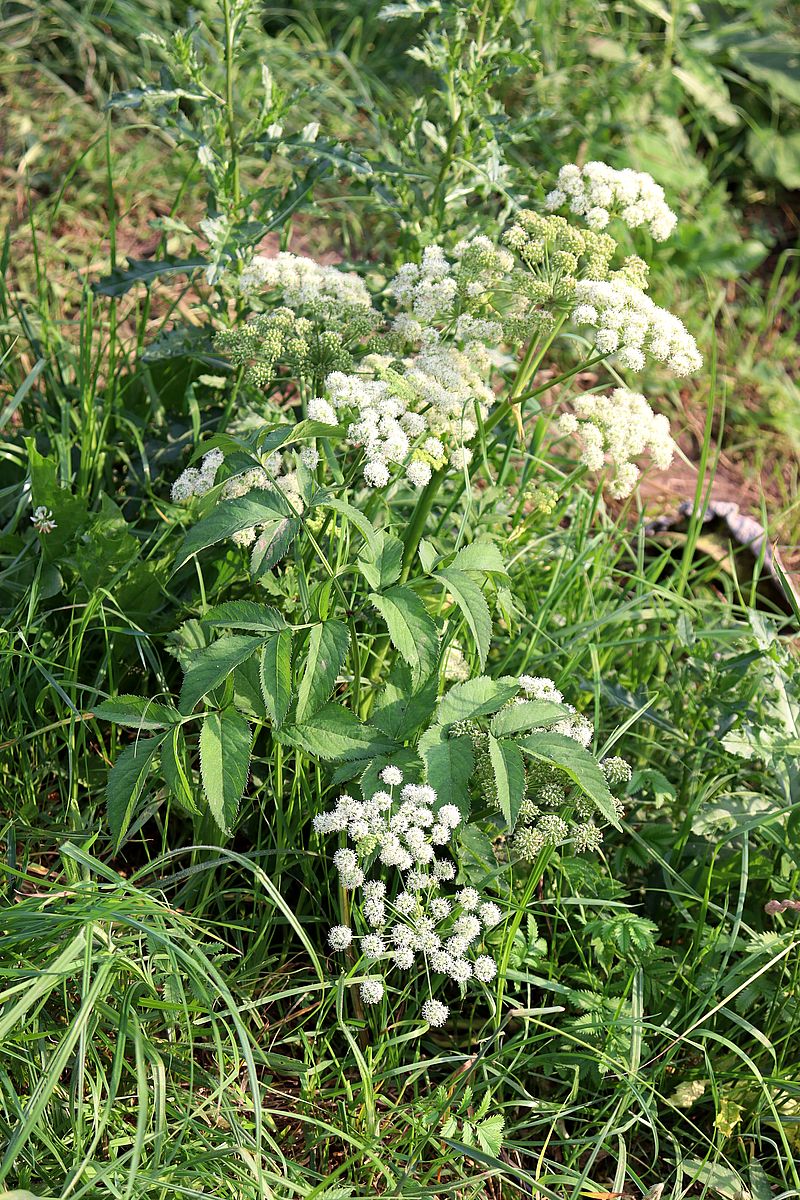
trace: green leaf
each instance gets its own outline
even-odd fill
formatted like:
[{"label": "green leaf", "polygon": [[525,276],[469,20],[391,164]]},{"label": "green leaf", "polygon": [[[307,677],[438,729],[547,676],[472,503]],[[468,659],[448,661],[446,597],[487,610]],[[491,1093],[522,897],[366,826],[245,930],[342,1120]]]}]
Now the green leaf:
[{"label": "green leaf", "polygon": [[507,572],[501,552],[494,542],[484,539],[479,539],[459,550],[455,555],[449,569],[454,569],[460,571],[472,570],[486,574],[497,574],[505,576]]},{"label": "green leaf", "polygon": [[498,740],[490,734],[488,738],[490,760],[496,784],[499,807],[508,824],[510,830],[514,830],[525,793],[526,775],[522,753],[516,743],[511,739]]},{"label": "green leaf", "polygon": [[168,733],[161,746],[161,765],[165,781],[175,800],[184,809],[192,815],[201,815],[196,802],[194,789],[185,769],[186,753],[185,739],[181,727],[175,727]]},{"label": "green leaf", "polygon": [[379,546],[379,537],[378,532],[366,516],[353,506],[337,498],[326,498],[315,506],[333,510],[346,518],[346,520],[356,527],[364,539],[372,554],[377,553]]},{"label": "green leaf", "polygon": [[103,702],[94,709],[94,717],[141,731],[151,731],[163,729],[179,720],[180,715],[175,709],[156,702],[145,697],[129,695],[121,695]]},{"label": "green leaf", "polygon": [[347,628],[340,620],[329,620],[314,626],[311,630],[305,668],[298,690],[296,717],[297,723],[305,723],[330,697],[346,657],[350,640]]},{"label": "green leaf", "polygon": [[507,676],[495,680],[488,676],[481,676],[474,679],[455,684],[440,702],[438,720],[441,725],[448,725],[454,722],[473,718],[495,712],[517,695],[519,688],[517,679]]},{"label": "green leaf", "polygon": [[287,622],[280,612],[271,606],[249,601],[232,601],[220,604],[209,610],[202,619],[205,624],[215,627],[242,629],[255,633],[265,633],[287,629]]},{"label": "green leaf", "polygon": [[281,520],[269,523],[261,530],[252,547],[250,566],[252,576],[257,579],[269,571],[284,557],[298,533],[302,523],[298,517],[286,517]]},{"label": "green leaf", "polygon": [[723,76],[710,64],[695,55],[690,56],[684,55],[682,59],[683,66],[673,66],[673,75],[681,84],[685,92],[713,118],[722,124],[734,127],[740,124],[740,117],[730,100],[730,95]]},{"label": "green leaf", "polygon": [[244,530],[254,526],[272,523],[279,525],[290,515],[281,494],[275,490],[268,491],[257,489],[247,495],[218,503],[207,516],[202,519],[187,533],[173,567],[173,574],[199,552]]},{"label": "green leaf", "polygon": [[149,285],[158,277],[179,274],[189,274],[208,265],[204,257],[180,259],[169,256],[161,259],[138,260],[128,256],[128,269],[117,268],[91,285],[94,294],[112,297],[122,296],[139,283]]},{"label": "green leaf", "polygon": [[543,732],[529,735],[518,743],[523,751],[538,760],[546,762],[563,770],[582,792],[588,796],[607,820],[616,828],[620,827],[613,800],[605,777],[595,758],[591,754],[572,739],[553,732]]},{"label": "green leaf", "polygon": [[767,84],[770,91],[795,105],[800,105],[800,43],[793,39],[779,35],[753,39],[748,45],[731,47],[731,58],[753,78]]},{"label": "green leaf", "polygon": [[260,660],[260,672],[261,690],[266,708],[273,724],[279,727],[284,721],[291,701],[292,691],[291,656],[293,635],[291,630],[285,628],[265,643]]},{"label": "green leaf", "polygon": [[438,664],[439,644],[437,629],[423,602],[410,588],[400,585],[380,594],[374,592],[370,594],[370,600],[386,622],[391,643],[410,667],[413,687],[418,688],[433,673]]},{"label": "green leaf", "polygon": [[500,1114],[495,1114],[476,1124],[474,1128],[479,1146],[487,1154],[498,1158],[502,1146],[504,1126],[504,1117]]},{"label": "green leaf", "polygon": [[143,792],[154,756],[162,739],[156,738],[139,739],[120,752],[109,774],[106,789],[108,819],[115,850],[119,846],[132,818],[134,810]]},{"label": "green leaf", "polygon": [[488,604],[478,584],[465,572],[449,568],[436,572],[435,577],[442,581],[460,609],[476,643],[481,670],[485,668],[491,640],[492,624]]},{"label": "green leaf", "polygon": [[199,701],[212,690],[221,685],[239,664],[247,660],[263,644],[260,638],[238,635],[226,635],[197,653],[186,671],[180,696],[179,707],[183,714],[191,713]]},{"label": "green leaf", "polygon": [[358,568],[370,587],[378,592],[392,586],[400,577],[402,571],[403,543],[399,538],[385,531],[377,531],[374,547],[366,547],[358,557]]},{"label": "green leaf", "polygon": [[800,188],[800,131],[796,130],[785,135],[766,127],[758,127],[749,131],[747,137],[747,152],[754,167],[761,176],[768,179],[776,179],[788,189],[793,190]]},{"label": "green leaf", "polygon": [[299,746],[308,753],[323,760],[351,759],[369,759],[396,749],[396,744],[373,726],[362,722],[351,712],[335,702],[331,702],[314,714],[310,723],[285,726],[280,730],[275,730],[275,737],[284,744]]},{"label": "green leaf", "polygon": [[499,737],[548,725],[563,719],[569,715],[567,707],[550,701],[523,701],[503,708],[493,719],[490,727],[493,734]]},{"label": "green leaf", "polygon": [[470,802],[467,786],[474,768],[474,759],[471,740],[468,736],[450,738],[442,725],[432,726],[420,739],[417,749],[425,765],[426,781],[437,792],[437,807],[446,804],[455,804],[465,821],[469,818]]},{"label": "green leaf", "polygon": [[386,682],[378,695],[371,717],[374,724],[388,735],[399,741],[405,741],[421,727],[429,724],[436,704],[438,689],[438,676],[433,672],[418,691],[414,691],[410,670],[406,663],[398,660],[393,667]]},{"label": "green leaf", "polygon": [[224,834],[231,831],[248,778],[252,741],[251,729],[246,719],[233,708],[227,708],[219,712],[209,713],[204,719],[200,735],[200,755],[203,786],[212,816]]}]

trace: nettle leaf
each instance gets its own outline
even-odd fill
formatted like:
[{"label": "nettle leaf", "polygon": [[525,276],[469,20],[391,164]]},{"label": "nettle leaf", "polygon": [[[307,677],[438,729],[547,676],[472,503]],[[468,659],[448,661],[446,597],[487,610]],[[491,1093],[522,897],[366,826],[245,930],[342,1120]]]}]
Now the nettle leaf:
[{"label": "nettle leaf", "polygon": [[296,517],[286,517],[280,520],[268,523],[261,531],[253,544],[250,561],[250,570],[253,578],[258,579],[273,568],[287,553],[301,527],[301,520]]},{"label": "nettle leaf", "polygon": [[373,726],[362,722],[351,712],[335,702],[330,702],[314,714],[311,722],[289,725],[275,731],[275,735],[282,743],[299,747],[313,756],[324,760],[347,759],[368,759],[395,749],[397,744]]},{"label": "nettle leaf", "polygon": [[136,806],[144,790],[154,756],[161,742],[160,738],[139,739],[120,752],[108,776],[106,792],[108,820],[114,843],[114,849],[118,848],[129,826]]},{"label": "nettle leaf", "polygon": [[185,714],[191,713],[199,701],[212,690],[222,684],[238,665],[247,660],[263,644],[259,638],[233,634],[226,635],[209,645],[194,657],[185,674],[179,702],[180,711]]},{"label": "nettle leaf", "polygon": [[391,643],[410,667],[413,687],[417,688],[433,673],[438,664],[439,642],[437,629],[423,602],[410,588],[400,585],[380,594],[374,592],[370,594],[370,600],[386,622]]},{"label": "nettle leaf", "polygon": [[192,815],[200,815],[193,788],[185,768],[186,756],[186,745],[182,729],[177,725],[168,734],[161,744],[161,766],[166,784],[178,804]]},{"label": "nettle leaf", "polygon": [[438,720],[441,725],[448,725],[455,722],[493,713],[517,695],[519,689],[518,680],[507,675],[496,680],[488,676],[480,676],[474,679],[455,684],[440,702]]},{"label": "nettle leaf", "polygon": [[418,691],[414,691],[410,669],[405,663],[397,660],[378,696],[371,717],[374,724],[388,735],[400,741],[406,740],[421,727],[429,725],[436,704],[438,692],[438,676],[433,672]]},{"label": "nettle leaf", "polygon": [[257,489],[247,495],[218,503],[207,516],[198,521],[186,535],[173,567],[173,574],[199,552],[242,531],[258,525],[273,523],[276,527],[291,516],[280,492]]},{"label": "nettle leaf", "polygon": [[231,628],[245,630],[255,633],[266,633],[287,629],[287,622],[278,610],[268,605],[249,601],[231,601],[215,606],[202,618],[204,624],[216,627]]},{"label": "nettle leaf", "polygon": [[270,718],[274,725],[279,727],[283,722],[290,706],[292,694],[291,656],[293,635],[291,630],[284,629],[268,640],[264,645],[260,660],[260,673],[261,689],[265,705]]},{"label": "nettle leaf", "polygon": [[525,701],[504,707],[493,719],[490,726],[492,734],[499,737],[533,729],[540,726],[546,726],[563,719],[569,715],[567,707],[550,701]]},{"label": "nettle leaf", "polygon": [[508,575],[501,552],[494,542],[483,539],[479,539],[464,547],[456,553],[449,568],[461,571],[471,570],[485,574],[491,574]]},{"label": "nettle leaf", "polygon": [[443,582],[461,611],[474,638],[477,650],[481,669],[485,668],[491,640],[492,624],[488,604],[479,586],[466,572],[448,568],[437,572],[434,577]]},{"label": "nettle leaf", "polygon": [[512,739],[498,740],[489,733],[488,738],[490,761],[494,775],[500,809],[507,822],[510,830],[515,827],[525,793],[526,777],[524,762],[521,750]]},{"label": "nettle leaf", "polygon": [[231,831],[248,778],[252,743],[252,732],[246,719],[233,708],[227,708],[219,712],[209,713],[203,720],[200,736],[200,755],[203,786],[212,816],[222,831],[227,834]]},{"label": "nettle leaf", "polygon": [[594,756],[570,738],[554,732],[542,732],[529,735],[518,743],[521,749],[532,757],[560,768],[593,802],[606,819],[616,828],[620,827],[613,800],[606,778]]},{"label": "nettle leaf", "polygon": [[329,620],[316,625],[311,630],[304,672],[298,690],[296,721],[303,724],[330,698],[348,651],[350,639],[346,626],[339,620]]},{"label": "nettle leaf", "polygon": [[361,553],[357,561],[358,568],[369,586],[377,591],[382,591],[398,581],[402,573],[403,543],[398,537],[385,531],[379,531],[374,540],[374,544],[365,548],[366,552]]},{"label": "nettle leaf", "polygon": [[467,735],[452,738],[448,736],[446,728],[441,725],[434,725],[422,736],[418,744],[418,752],[425,765],[426,782],[437,792],[437,807],[446,804],[455,804],[465,821],[469,818],[470,802],[467,786],[474,769],[474,758],[471,740]]},{"label": "nettle leaf", "polygon": [[141,731],[152,731],[165,729],[180,719],[180,714],[173,708],[156,702],[145,697],[130,695],[121,695],[103,702],[94,709],[94,717]]}]

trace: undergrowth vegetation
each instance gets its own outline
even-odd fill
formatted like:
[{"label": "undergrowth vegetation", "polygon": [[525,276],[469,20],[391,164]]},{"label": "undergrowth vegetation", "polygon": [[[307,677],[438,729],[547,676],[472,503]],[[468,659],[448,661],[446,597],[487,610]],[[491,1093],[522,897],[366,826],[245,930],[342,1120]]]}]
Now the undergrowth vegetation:
[{"label": "undergrowth vegetation", "polygon": [[798,35],[784,6],[474,2],[263,6],[255,1],[18,3],[0,7],[8,178],[0,303],[0,835],[4,850],[0,970],[0,1196],[353,1200],[359,1197],[788,1197],[800,1191],[798,748],[797,594],[775,541],[796,531],[798,288],[789,190],[798,186]]}]

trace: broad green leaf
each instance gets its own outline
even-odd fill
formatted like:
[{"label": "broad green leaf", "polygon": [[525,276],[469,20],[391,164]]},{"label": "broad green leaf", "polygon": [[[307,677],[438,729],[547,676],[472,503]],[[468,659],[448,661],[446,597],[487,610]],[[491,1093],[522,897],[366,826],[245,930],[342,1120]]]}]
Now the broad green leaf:
[{"label": "broad green leaf", "polygon": [[486,574],[494,574],[507,575],[507,571],[500,551],[494,542],[483,539],[479,539],[459,550],[455,555],[449,569],[461,571],[473,570]]},{"label": "broad green leaf", "polygon": [[493,713],[517,695],[519,688],[518,682],[515,678],[507,676],[495,680],[488,676],[481,676],[474,679],[455,684],[441,700],[438,715],[438,722],[444,726],[455,722]]},{"label": "broad green leaf", "polygon": [[163,729],[179,720],[180,715],[175,709],[156,702],[145,697],[129,695],[121,695],[103,702],[94,709],[94,717],[109,721],[115,724],[129,727],[142,731],[151,731]]},{"label": "broad green leaf", "polygon": [[139,739],[120,752],[109,774],[106,789],[108,819],[115,849],[119,846],[129,826],[136,806],[145,788],[153,757],[159,746],[161,739],[157,738]]},{"label": "broad green leaf", "polygon": [[219,712],[209,713],[203,720],[200,736],[200,751],[202,782],[211,813],[220,829],[227,834],[231,831],[248,778],[252,741],[251,729],[246,719],[233,708],[227,708]]},{"label": "broad green leaf", "polygon": [[446,804],[454,804],[460,811],[464,820],[468,820],[470,809],[468,783],[474,768],[474,758],[471,741],[468,736],[449,737],[445,728],[439,724],[429,729],[420,739],[418,746],[419,753],[425,765],[426,781],[437,792],[437,807]]},{"label": "broad green leaf", "polygon": [[330,702],[317,712],[308,723],[285,726],[275,732],[275,737],[283,743],[298,746],[309,754],[324,760],[351,759],[369,759],[396,749],[396,744],[373,726],[362,722],[351,712],[335,702]]},{"label": "broad green leaf", "polygon": [[413,687],[418,688],[433,673],[438,664],[439,644],[437,629],[423,602],[410,588],[400,585],[380,594],[374,592],[370,594],[370,600],[386,622],[390,640],[397,651],[410,667]]},{"label": "broad green leaf", "polygon": [[299,686],[295,720],[301,724],[307,722],[323,705],[331,695],[347,654],[350,638],[346,626],[339,620],[329,620],[316,625],[311,629],[304,672]]},{"label": "broad green leaf", "polygon": [[271,522],[260,531],[252,547],[250,562],[250,572],[256,580],[272,569],[286,554],[300,529],[301,523],[298,517],[287,517],[280,520]]},{"label": "broad green leaf", "polygon": [[67,544],[91,522],[91,516],[84,502],[59,483],[57,462],[53,459],[43,456],[37,448],[33,438],[25,438],[30,480],[30,497],[33,508],[43,506],[52,512],[56,523],[56,528],[49,533],[40,535],[39,539],[43,557],[50,561],[60,561]]},{"label": "broad green leaf", "polygon": [[542,732],[529,735],[518,743],[522,750],[532,757],[560,768],[593,802],[611,824],[619,829],[619,822],[606,778],[594,757],[586,750],[573,740],[560,734],[551,732]]},{"label": "broad green leaf", "polygon": [[265,705],[274,726],[280,726],[285,718],[291,701],[292,691],[291,656],[293,631],[285,629],[272,636],[265,644],[260,659],[260,670],[261,688]]},{"label": "broad green leaf", "polygon": [[795,130],[784,135],[775,130],[765,127],[758,127],[749,131],[747,137],[747,151],[751,161],[759,174],[769,179],[776,179],[788,189],[793,190],[800,188],[800,130]]},{"label": "broad green leaf", "polygon": [[498,740],[490,734],[488,738],[490,760],[495,780],[499,807],[508,824],[510,830],[514,830],[525,793],[526,775],[522,753],[516,743],[511,739]]},{"label": "broad green leaf", "polygon": [[179,707],[183,714],[191,713],[199,701],[212,690],[221,685],[237,666],[255,653],[263,643],[259,638],[233,634],[224,636],[206,647],[196,655],[186,671],[180,696]]},{"label": "broad green leaf", "polygon": [[161,765],[165,781],[177,803],[184,809],[194,815],[200,815],[200,810],[197,804],[194,789],[185,768],[186,756],[185,739],[181,727],[173,727],[161,744]]},{"label": "broad green leaf", "polygon": [[388,735],[402,742],[406,740],[418,729],[429,724],[436,704],[438,689],[438,676],[433,672],[418,691],[414,691],[409,667],[398,659],[378,696],[370,718],[374,724]]},{"label": "broad green leaf", "polygon": [[682,66],[673,66],[673,74],[681,84],[685,92],[713,118],[723,124],[734,127],[740,124],[740,117],[730,100],[730,95],[723,76],[711,65],[696,55],[682,57]]},{"label": "broad green leaf", "polygon": [[370,587],[377,591],[381,591],[392,586],[400,578],[402,570],[403,544],[399,538],[385,531],[377,531],[374,547],[366,547],[358,557],[358,568]]},{"label": "broad green leaf", "polygon": [[548,725],[563,719],[569,715],[565,706],[549,701],[535,700],[511,704],[499,711],[492,720],[490,728],[495,736],[500,737]]},{"label": "broad green leaf", "polygon": [[159,277],[180,274],[191,274],[207,265],[207,259],[200,257],[182,259],[171,257],[156,259],[138,260],[128,256],[128,269],[118,268],[91,285],[94,294],[112,297],[122,296],[139,283],[150,284]]},{"label": "broad green leaf", "polygon": [[173,574],[189,561],[197,553],[246,529],[269,523],[278,525],[291,515],[281,494],[276,490],[268,491],[257,489],[246,495],[218,503],[207,516],[198,521],[187,533],[173,567]]},{"label": "broad green leaf", "polygon": [[459,826],[460,872],[468,882],[476,886],[483,886],[488,876],[492,876],[494,886],[504,890],[508,889],[502,877],[497,875],[498,866],[491,839],[478,825],[468,823]]},{"label": "broad green leaf", "polygon": [[220,604],[209,610],[202,619],[205,624],[215,627],[232,628],[258,633],[265,633],[287,629],[287,622],[281,613],[271,606],[250,601],[231,601]]},{"label": "broad green leaf", "polygon": [[790,38],[775,35],[751,40],[749,45],[731,46],[731,57],[753,78],[765,83],[772,92],[795,105],[800,105],[800,42]]},{"label": "broad green leaf", "polygon": [[481,670],[485,668],[491,640],[492,624],[488,605],[479,585],[465,572],[449,568],[436,572],[434,577],[442,581],[460,609],[476,643]]},{"label": "broad green leaf", "polygon": [[353,506],[337,498],[326,498],[317,506],[330,509],[344,516],[346,520],[356,527],[364,539],[373,555],[377,553],[379,545],[378,538],[378,532],[366,516]]},{"label": "broad green leaf", "polygon": [[486,1154],[499,1157],[502,1145],[504,1126],[504,1117],[500,1114],[495,1114],[475,1124],[475,1133],[479,1146]]}]

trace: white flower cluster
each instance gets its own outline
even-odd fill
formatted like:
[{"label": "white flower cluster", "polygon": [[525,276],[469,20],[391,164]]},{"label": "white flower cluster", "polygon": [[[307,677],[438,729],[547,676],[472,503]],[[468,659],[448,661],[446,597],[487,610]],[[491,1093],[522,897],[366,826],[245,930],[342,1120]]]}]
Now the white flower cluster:
[{"label": "white flower cluster", "polygon": [[603,354],[614,354],[622,366],[638,371],[645,366],[645,350],[655,359],[666,364],[676,375],[683,376],[698,370],[703,361],[695,341],[680,319],[658,305],[641,289],[619,278],[609,280],[578,280],[575,290],[575,306],[571,315],[577,324],[595,326],[595,348]]},{"label": "white flower cluster", "polygon": [[616,470],[609,489],[612,496],[619,499],[631,494],[641,473],[632,460],[649,450],[656,468],[663,470],[670,466],[676,447],[671,435],[668,417],[654,412],[643,395],[621,387],[606,395],[582,394],[573,401],[574,413],[564,413],[557,424],[560,432],[568,436],[579,433],[583,446],[581,461],[592,471],[600,470],[608,456]]},{"label": "white flower cluster", "polygon": [[405,335],[414,340],[422,336],[424,326],[451,314],[457,294],[457,284],[452,271],[452,267],[442,247],[434,244],[424,248],[421,264],[404,263],[388,287],[389,292],[410,314],[415,324],[410,324],[407,316],[401,319],[401,327]]},{"label": "white flower cluster", "polygon": [[616,214],[631,230],[646,225],[655,241],[665,241],[675,228],[677,217],[667,205],[663,188],[655,182],[649,174],[628,169],[617,170],[601,162],[589,162],[582,168],[572,164],[563,165],[558,174],[556,188],[546,196],[546,206],[549,211],[555,211],[568,204],[571,213],[584,217],[589,227],[597,231],[605,228],[611,216]]},{"label": "white flower cluster", "polygon": [[523,695],[519,700],[540,700],[562,705],[570,715],[550,726],[551,731],[559,733],[577,742],[584,748],[589,747],[594,735],[594,727],[586,717],[578,713],[574,706],[565,702],[562,692],[557,688],[553,680],[545,677],[532,676],[523,674],[518,681]]},{"label": "white flower cluster", "polygon": [[171,491],[171,497],[174,503],[184,502],[193,496],[202,496],[208,493],[214,485],[216,474],[224,459],[222,451],[216,448],[204,455],[199,468],[189,467],[184,470],[173,483]]},{"label": "white flower cluster", "polygon": [[319,264],[310,258],[280,251],[275,257],[255,256],[240,277],[239,288],[246,294],[269,290],[280,291],[281,303],[291,308],[342,305],[370,308],[372,303],[370,295],[362,280],[355,274],[342,272],[333,266]]},{"label": "white flower cluster", "polygon": [[54,531],[57,527],[57,523],[54,519],[53,511],[45,506],[37,506],[34,510],[33,514],[30,518],[36,532],[43,534],[48,534]]},{"label": "white flower cluster", "polygon": [[[427,785],[404,784],[400,769],[387,766],[379,777],[389,790],[379,790],[363,803],[348,795],[341,796],[333,810],[315,816],[313,824],[319,834],[345,833],[355,848],[342,847],[333,855],[342,888],[362,891],[358,910],[367,932],[356,938],[350,926],[334,926],[327,937],[332,950],[344,951],[358,940],[361,958],[371,962],[382,961],[405,972],[413,969],[416,963],[429,979],[431,973],[441,974],[464,987],[471,978],[488,984],[497,973],[496,962],[480,948],[485,932],[502,921],[502,912],[494,902],[485,900],[477,889],[468,885],[448,897],[442,893],[442,883],[451,883],[457,874],[452,860],[438,852],[449,843],[462,818],[457,807],[449,803],[436,808],[436,792]],[[393,898],[384,879],[367,879],[363,863],[374,856],[378,865],[399,871],[403,883]],[[365,1004],[378,1003],[384,994],[383,977],[371,974],[361,985],[361,997]],[[423,1004],[422,1015],[431,1025],[443,1025],[449,1014],[448,1006],[431,998]],[[395,789],[400,788],[398,800],[393,797]]]}]

